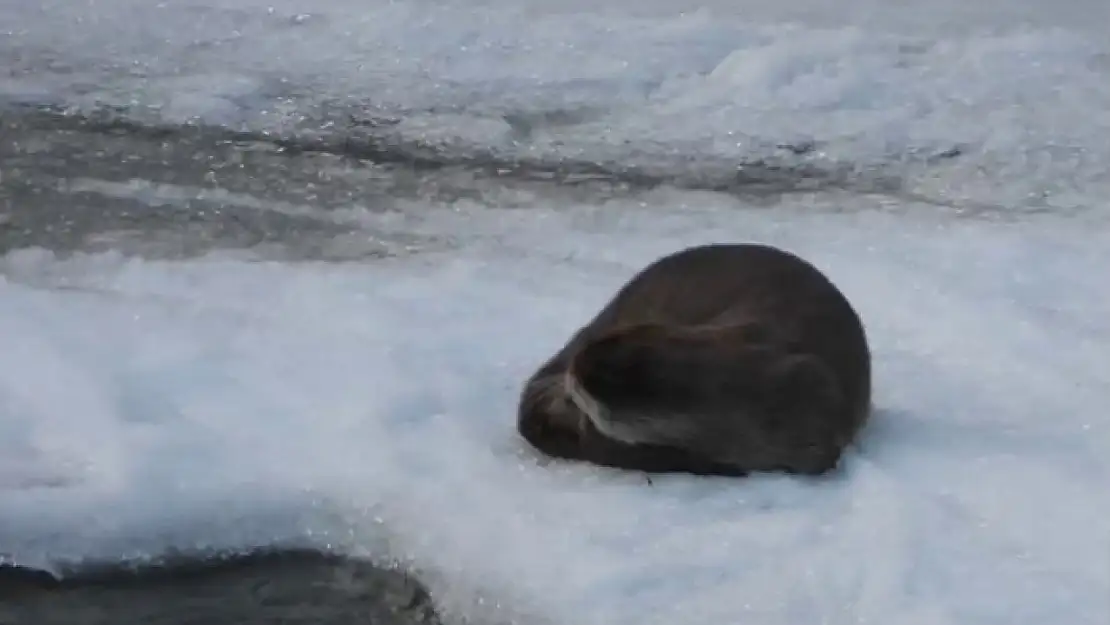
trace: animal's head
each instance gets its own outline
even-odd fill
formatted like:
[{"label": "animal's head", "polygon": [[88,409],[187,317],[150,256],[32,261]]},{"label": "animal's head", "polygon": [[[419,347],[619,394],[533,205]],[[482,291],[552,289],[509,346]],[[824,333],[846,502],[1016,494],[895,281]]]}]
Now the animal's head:
[{"label": "animal's head", "polygon": [[574,459],[580,455],[579,449],[586,417],[572,401],[566,391],[562,372],[539,374],[527,383],[521,394],[518,410],[518,431],[529,443],[547,455]]}]

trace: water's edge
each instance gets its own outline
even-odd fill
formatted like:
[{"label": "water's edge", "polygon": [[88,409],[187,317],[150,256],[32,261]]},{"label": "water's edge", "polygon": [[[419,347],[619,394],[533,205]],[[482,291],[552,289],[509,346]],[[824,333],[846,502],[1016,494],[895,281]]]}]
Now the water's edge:
[{"label": "water's edge", "polygon": [[[329,218],[333,209],[354,202],[385,211],[382,203],[422,188],[419,175],[378,177],[358,163],[346,156],[287,151],[264,141],[226,141],[220,129],[184,128],[178,130],[106,125],[93,120],[35,112],[6,110],[0,114],[0,256],[34,246],[64,256],[72,252],[113,250],[144,257],[170,258],[191,257],[215,250],[260,249],[272,244],[281,260],[329,257],[328,243],[354,232],[358,243],[342,245],[344,260],[373,259],[421,249],[430,242],[407,239],[403,233],[377,233],[358,223]],[[398,565],[309,549],[273,546],[231,553],[164,553],[144,559],[69,563],[49,571],[4,559],[5,544],[0,536],[0,625],[115,625],[121,623],[234,625],[280,623],[414,625],[438,625],[441,621],[427,587]],[[335,168],[352,168],[352,176],[333,175]]]},{"label": "water's edge", "polygon": [[328,553],[299,549],[262,549],[249,552],[208,556],[171,555],[154,563],[115,562],[83,565],[56,576],[45,571],[0,564],[0,624],[9,625],[148,623],[153,625],[187,623],[233,624],[256,623],[378,623],[382,625],[439,625],[432,600],[424,586],[402,571]]}]

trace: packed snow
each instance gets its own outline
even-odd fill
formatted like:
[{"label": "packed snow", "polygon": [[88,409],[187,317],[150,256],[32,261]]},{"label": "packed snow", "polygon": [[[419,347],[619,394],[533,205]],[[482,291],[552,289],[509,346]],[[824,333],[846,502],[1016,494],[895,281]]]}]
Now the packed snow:
[{"label": "packed snow", "polygon": [[[24,103],[149,106],[163,119],[275,128],[345,98],[396,118],[400,135],[479,148],[599,160],[744,158],[778,153],[780,144],[815,145],[796,161],[902,173],[906,187],[892,197],[796,195],[767,208],[714,194],[665,190],[598,203],[556,203],[533,197],[517,210],[418,201],[400,213],[351,215],[349,223],[445,243],[432,249],[366,263],[274,262],[236,251],[177,261],[20,249],[0,260],[0,558],[33,566],[159,556],[167,551],[303,543],[401,562],[418,572],[448,616],[569,625],[880,623],[915,625],[1102,625],[1110,619],[1110,301],[1110,231],[1104,227],[1110,181],[1110,4],[1096,0],[944,2],[896,7],[875,0],[829,3],[570,2],[282,0],[39,2],[0,0],[0,106]],[[874,352],[877,414],[840,473],[820,481],[772,474],[743,479],[644,476],[540,459],[514,432],[515,401],[523,380],[643,264],[687,244],[737,240],[776,243],[810,258],[840,285],[864,317]],[[83,188],[141,200],[143,186],[82,179]],[[937,203],[979,211],[958,218]]]},{"label": "packed snow", "polygon": [[[422,572],[450,613],[490,617],[521,613],[538,622],[595,624],[866,622],[927,623],[1105,623],[1110,579],[1109,473],[1110,303],[1104,296],[1110,237],[1052,217],[1022,225],[880,213],[812,214],[808,205],[763,212],[697,196],[679,212],[674,193],[646,206],[553,207],[549,210],[429,209],[413,231],[457,236],[460,248],[365,264],[257,262],[227,254],[180,262],[143,261],[110,253],[61,259],[43,250],[25,249],[5,257],[0,292],[0,405],[3,548],[19,561],[38,565],[83,558],[155,555],[169,548],[215,548],[304,541],[357,554],[401,559]],[[771,475],[742,480],[644,476],[540,459],[513,431],[515,401],[521,381],[641,265],[676,247],[713,240],[758,240],[785,246],[813,260],[841,285],[866,320],[875,355],[877,416],[839,474],[823,481]]]}]

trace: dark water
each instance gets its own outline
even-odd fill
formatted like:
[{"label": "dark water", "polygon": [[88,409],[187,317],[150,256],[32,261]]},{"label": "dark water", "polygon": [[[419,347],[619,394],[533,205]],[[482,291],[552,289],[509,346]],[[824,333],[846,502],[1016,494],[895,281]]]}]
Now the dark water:
[{"label": "dark water", "polygon": [[39,570],[0,566],[0,622],[4,625],[72,625],[145,624],[154,625],[323,624],[438,625],[431,598],[419,582],[399,571],[377,567],[370,563],[311,551],[265,551],[207,559],[181,557],[156,565],[131,566],[119,563],[79,568],[59,578]]}]

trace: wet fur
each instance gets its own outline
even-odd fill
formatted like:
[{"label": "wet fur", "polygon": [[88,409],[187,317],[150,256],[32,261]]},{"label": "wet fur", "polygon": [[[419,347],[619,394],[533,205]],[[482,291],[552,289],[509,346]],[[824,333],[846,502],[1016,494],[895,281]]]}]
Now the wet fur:
[{"label": "wet fur", "polygon": [[842,293],[813,266],[792,254],[769,246],[739,244],[692,247],[657,260],[631,279],[602,310],[529,378],[520,397],[518,431],[531,445],[550,456],[643,471],[728,475],[777,470],[817,475],[833,469],[870,414],[871,356],[862,323]]}]

